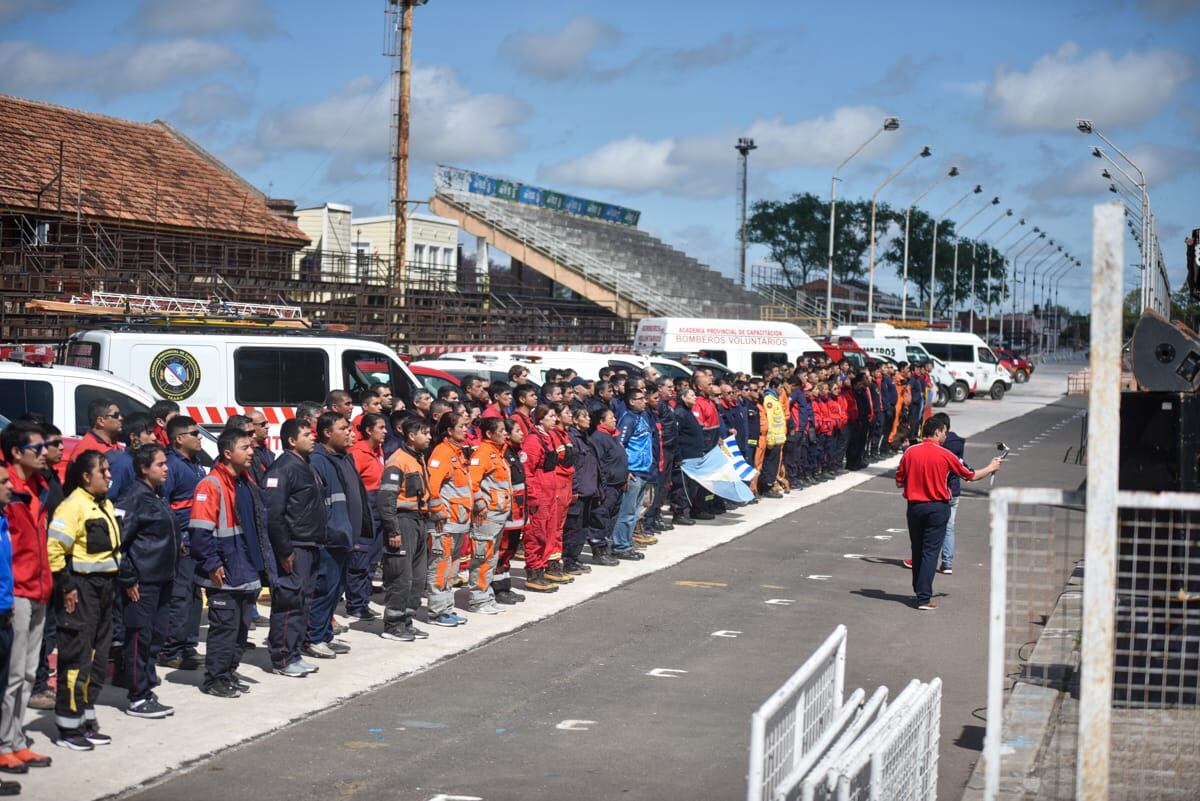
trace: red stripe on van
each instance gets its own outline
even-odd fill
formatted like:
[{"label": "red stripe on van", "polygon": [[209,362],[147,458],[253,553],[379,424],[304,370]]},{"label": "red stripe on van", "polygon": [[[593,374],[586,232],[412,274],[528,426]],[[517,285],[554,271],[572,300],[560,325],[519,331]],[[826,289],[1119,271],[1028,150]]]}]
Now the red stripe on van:
[{"label": "red stripe on van", "polygon": [[269,424],[276,424],[280,422],[274,407],[264,407],[262,411],[266,419]]},{"label": "red stripe on van", "polygon": [[236,415],[241,414],[237,407],[225,407],[225,411],[227,418]]},{"label": "red stripe on van", "polygon": [[282,415],[285,420],[294,419],[295,415],[294,409],[290,407],[282,407],[281,409]]},{"label": "red stripe on van", "polygon": [[210,424],[219,424],[224,422],[224,418],[220,410],[216,407],[205,407],[209,419],[207,422]]}]

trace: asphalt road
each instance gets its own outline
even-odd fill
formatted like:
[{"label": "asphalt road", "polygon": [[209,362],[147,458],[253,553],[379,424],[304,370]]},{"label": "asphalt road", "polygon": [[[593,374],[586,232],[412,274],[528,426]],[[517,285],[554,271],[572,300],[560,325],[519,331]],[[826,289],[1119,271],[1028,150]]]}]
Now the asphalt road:
[{"label": "asphalt road", "polygon": [[[419,673],[214,758],[128,797],[166,800],[355,798],[427,801],[442,794],[493,801],[543,799],[732,799],[744,797],[749,715],[840,622],[849,628],[846,688],[887,686],[897,693],[911,677],[944,679],[939,797],[957,799],[982,748],[988,584],[986,483],[973,485],[960,504],[955,574],[936,578],[940,609],[928,614],[912,609],[910,575],[899,562],[909,554],[901,501],[888,474],[735,540]],[[1062,458],[1078,442],[1083,399],[1065,398],[971,438],[966,460],[982,465],[1001,439],[1015,449],[997,484],[1076,487],[1085,470]],[[666,537],[687,537],[680,528]],[[678,672],[654,676],[656,668]]]}]

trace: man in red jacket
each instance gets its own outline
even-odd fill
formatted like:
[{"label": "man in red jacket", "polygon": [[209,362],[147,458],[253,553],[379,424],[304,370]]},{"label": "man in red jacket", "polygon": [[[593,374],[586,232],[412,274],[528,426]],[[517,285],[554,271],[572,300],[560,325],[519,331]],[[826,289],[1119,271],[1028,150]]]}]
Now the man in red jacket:
[{"label": "man in red jacket", "polygon": [[75,454],[80,454],[88,450],[96,450],[104,454],[121,448],[119,441],[123,426],[123,416],[117,404],[106,399],[95,399],[88,404],[87,412],[90,429],[78,442],[73,450],[69,461],[73,461]]},{"label": "man in red jacket", "polygon": [[8,667],[7,684],[0,709],[0,772],[25,773],[31,767],[47,767],[52,763],[50,758],[31,751],[22,725],[37,671],[47,606],[51,598],[53,581],[48,558],[46,510],[44,506],[48,485],[40,471],[45,468],[44,437],[39,427],[19,422],[10,424],[0,435],[0,449],[8,466],[13,498],[4,509],[11,535],[14,602],[12,612],[12,648]]}]

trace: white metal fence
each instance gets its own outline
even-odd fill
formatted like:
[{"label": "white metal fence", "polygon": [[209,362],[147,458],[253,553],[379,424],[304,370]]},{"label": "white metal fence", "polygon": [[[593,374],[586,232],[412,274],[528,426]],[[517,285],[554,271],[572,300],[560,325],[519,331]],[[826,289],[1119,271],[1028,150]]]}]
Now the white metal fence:
[{"label": "white metal fence", "polygon": [[814,748],[834,723],[843,704],[846,645],[846,627],[840,624],[810,658],[752,715],[751,726],[750,759],[747,801],[770,801],[781,783]]},{"label": "white metal fence", "polygon": [[936,678],[928,684],[913,680],[890,706],[887,702],[887,687],[878,688],[870,698],[859,688],[843,700],[846,642],[846,628],[840,625],[814,654],[752,717],[750,767],[747,796],[752,801],[935,801],[940,723],[941,681]]}]

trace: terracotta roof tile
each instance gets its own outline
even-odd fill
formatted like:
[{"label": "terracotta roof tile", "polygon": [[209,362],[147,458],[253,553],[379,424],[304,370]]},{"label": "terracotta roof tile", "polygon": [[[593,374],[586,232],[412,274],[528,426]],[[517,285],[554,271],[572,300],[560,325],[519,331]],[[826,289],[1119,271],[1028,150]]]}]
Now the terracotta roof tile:
[{"label": "terracotta roof tile", "polygon": [[[138,222],[217,233],[259,236],[303,244],[309,239],[295,226],[270,211],[261,192],[165,122],[138,123],[0,94],[0,205],[19,208],[37,208],[37,191],[53,179],[59,159],[59,142],[63,142],[63,210],[103,219]],[[53,185],[42,197],[41,208],[56,208],[58,187]]]}]

